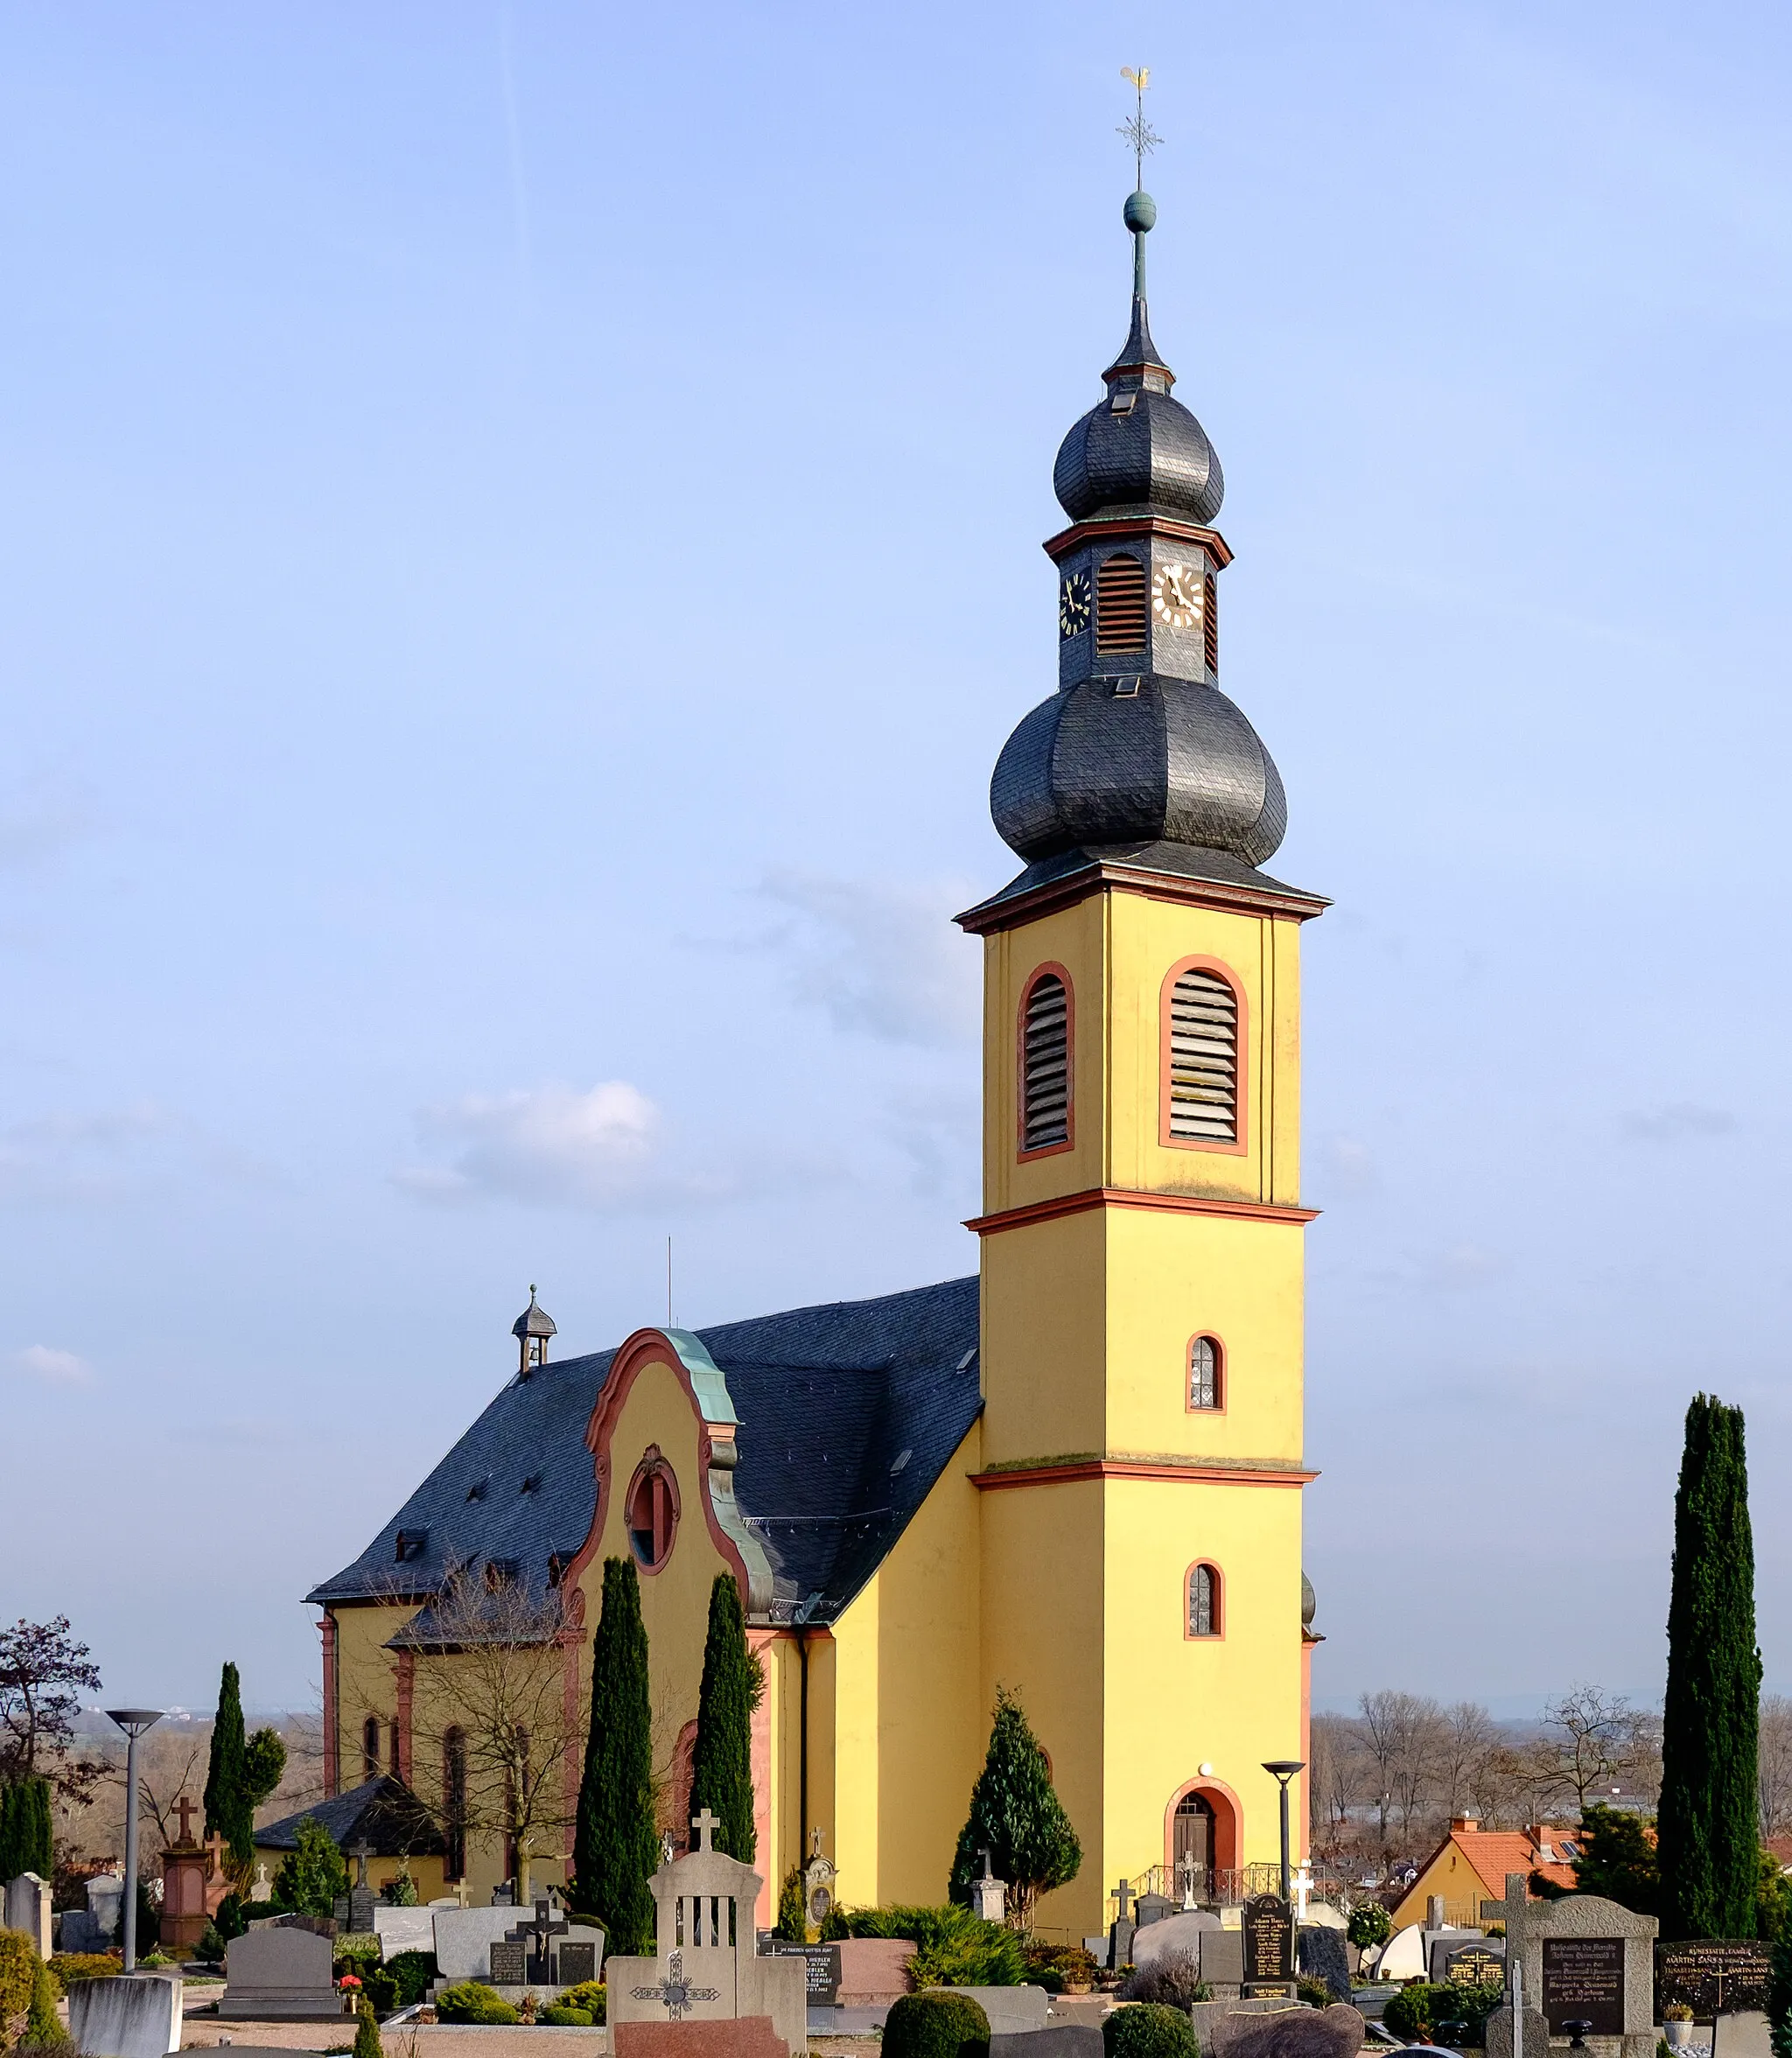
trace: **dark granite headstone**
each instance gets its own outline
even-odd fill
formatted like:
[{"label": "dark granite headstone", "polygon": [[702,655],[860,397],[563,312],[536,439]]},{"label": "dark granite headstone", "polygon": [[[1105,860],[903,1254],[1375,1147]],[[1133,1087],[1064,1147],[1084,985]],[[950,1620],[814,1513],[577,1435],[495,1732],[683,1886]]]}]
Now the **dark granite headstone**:
[{"label": "dark granite headstone", "polygon": [[1542,2009],[1552,2035],[1568,2034],[1565,2025],[1577,2020],[1588,2026],[1587,2034],[1620,2038],[1625,2033],[1625,1987],[1624,1941],[1621,1937],[1544,1937],[1542,1945]]},{"label": "dark granite headstone", "polygon": [[997,2033],[990,2039],[990,2058],[1102,2058],[1103,2048],[1101,2030],[1094,2025],[1052,2022],[1042,2028],[1022,2033]]},{"label": "dark granite headstone", "polygon": [[563,1942],[559,1947],[556,1958],[557,1978],[554,1984],[569,1986],[592,1982],[597,1978],[596,1946],[590,1942]]},{"label": "dark granite headstone", "polygon": [[1257,2015],[1229,2017],[1227,2035],[1214,2041],[1223,2047],[1223,2058],[1356,2058],[1365,2034],[1364,2017],[1354,2008],[1340,2003],[1321,2010],[1297,2006]]},{"label": "dark granite headstone", "polygon": [[1662,2008],[1676,2003],[1692,2007],[1695,2020],[1708,2021],[1723,2013],[1764,2011],[1771,1945],[1751,1940],[1705,1940],[1658,1943],[1656,1956],[1656,2020],[1660,2020]]},{"label": "dark granite headstone", "polygon": [[1138,1896],[1136,1904],[1136,1925],[1141,1927],[1159,1921],[1177,1911],[1179,1904],[1167,1896],[1155,1894],[1145,1894]]},{"label": "dark granite headstone", "polygon": [[494,1985],[521,1985],[525,1984],[527,1951],[522,1941],[494,1941],[489,1949],[490,1978]]},{"label": "dark granite headstone", "polygon": [[841,1953],[837,1944],[808,1944],[770,1938],[761,1948],[761,1956],[800,1956],[806,1962],[807,2006],[811,2008],[831,2008],[837,2006],[841,1980]]},{"label": "dark granite headstone", "polygon": [[1300,1974],[1323,1982],[1336,2000],[1348,2002],[1352,1992],[1345,1933],[1332,1927],[1314,1924],[1299,1927],[1296,1936],[1297,1968]]},{"label": "dark granite headstone", "polygon": [[1436,1984],[1472,1988],[1502,1988],[1505,1980],[1504,1950],[1495,1947],[1500,1939],[1492,1943],[1480,1942],[1450,1947],[1434,1941],[1432,1957],[1432,1978]]},{"label": "dark granite headstone", "polygon": [[1273,1894],[1260,1894],[1245,1900],[1242,1912],[1244,1984],[1247,1992],[1259,1985],[1289,1983],[1293,1978],[1293,1915],[1290,1904]]}]

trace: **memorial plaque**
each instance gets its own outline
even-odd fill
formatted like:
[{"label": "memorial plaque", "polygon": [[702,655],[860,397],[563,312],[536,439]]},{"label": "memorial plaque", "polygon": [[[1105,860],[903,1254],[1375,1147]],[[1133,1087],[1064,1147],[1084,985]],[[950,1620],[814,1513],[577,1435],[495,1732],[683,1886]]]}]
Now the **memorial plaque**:
[{"label": "memorial plaque", "polygon": [[1751,1940],[1699,1940],[1657,1944],[1656,1986],[1657,2020],[1663,2007],[1678,2003],[1690,2007],[1697,2020],[1710,2020],[1723,2013],[1764,2011],[1771,1945]]},{"label": "memorial plaque", "polygon": [[1624,1940],[1620,1937],[1545,1937],[1542,1943],[1542,2010],[1552,2034],[1568,2034],[1566,2024],[1578,2021],[1588,2024],[1591,2035],[1620,2037],[1625,2034]]},{"label": "memorial plaque", "polygon": [[1443,1960],[1443,1984],[1472,1988],[1499,1988],[1504,1982],[1505,1963],[1502,1956],[1482,1946],[1470,1946],[1450,1952]]},{"label": "memorial plaque", "polygon": [[1274,1894],[1262,1894],[1247,1900],[1242,1908],[1243,1980],[1247,1990],[1255,1984],[1284,1984],[1293,1979],[1293,1924],[1291,1906]]},{"label": "memorial plaque", "polygon": [[490,1978],[493,1984],[498,1985],[522,1985],[525,1982],[526,1946],[520,1941],[494,1941],[489,1949]]},{"label": "memorial plaque", "polygon": [[597,1978],[596,1946],[590,1942],[562,1942],[557,1952],[557,1985],[569,1986],[592,1982]]},{"label": "memorial plaque", "polygon": [[802,1957],[805,1961],[807,2006],[813,2008],[832,2008],[836,2006],[841,1978],[841,1955],[837,1944],[802,1944],[768,1937],[761,1946],[760,1955]]}]

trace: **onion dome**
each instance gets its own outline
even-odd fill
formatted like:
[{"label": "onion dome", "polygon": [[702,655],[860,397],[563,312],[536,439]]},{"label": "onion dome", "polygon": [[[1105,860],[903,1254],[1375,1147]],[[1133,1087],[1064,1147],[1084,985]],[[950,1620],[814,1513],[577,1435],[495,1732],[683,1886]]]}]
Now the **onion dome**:
[{"label": "onion dome", "polygon": [[513,1325],[512,1334],[518,1339],[553,1337],[556,1333],[556,1326],[550,1317],[539,1306],[536,1298],[536,1288],[531,1284],[529,1306]]},{"label": "onion dome", "polygon": [[1286,799],[1276,766],[1244,715],[1216,686],[1148,672],[1136,680],[1091,677],[1034,708],[1022,720],[1001,752],[991,783],[990,809],[998,832],[1016,853],[1030,863],[1077,848],[1168,842],[1225,851],[1256,868],[1279,846],[1286,828]]},{"label": "onion dome", "polygon": [[1071,520],[1155,514],[1208,526],[1218,516],[1225,485],[1218,457],[1197,417],[1169,394],[1175,376],[1163,361],[1151,337],[1144,288],[1143,238],[1156,220],[1156,206],[1149,195],[1136,191],[1127,201],[1124,217],[1135,239],[1135,284],[1130,333],[1116,360],[1103,374],[1108,396],[1074,425],[1060,447],[1053,480],[1057,497]]}]

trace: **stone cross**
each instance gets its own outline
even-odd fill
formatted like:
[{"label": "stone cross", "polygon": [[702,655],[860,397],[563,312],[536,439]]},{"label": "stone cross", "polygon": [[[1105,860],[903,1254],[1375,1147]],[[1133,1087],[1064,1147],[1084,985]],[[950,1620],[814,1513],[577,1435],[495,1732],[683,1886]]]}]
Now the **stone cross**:
[{"label": "stone cross", "polygon": [[986,1880],[993,1878],[992,1866],[992,1854],[989,1849],[985,1848],[980,1851],[978,1854],[982,1862],[982,1870],[981,1878]]},{"label": "stone cross", "polygon": [[364,1889],[368,1886],[368,1861],[372,1853],[370,1846],[364,1835],[348,1853],[355,1858],[357,1865],[356,1886]]},{"label": "stone cross", "polygon": [[721,1825],[720,1819],[706,1806],[691,1822],[691,1827],[697,1832],[698,1839],[697,1848],[699,1852],[713,1852],[713,1831]]},{"label": "stone cross", "polygon": [[207,1877],[221,1876],[224,1869],[225,1844],[220,1833],[214,1830],[204,1845],[207,1858]]},{"label": "stone cross", "polygon": [[191,1844],[191,1817],[193,1803],[186,1795],[182,1794],[175,1805],[179,1817],[178,1842],[182,1847]]},{"label": "stone cross", "polygon": [[1130,1882],[1123,1876],[1117,1882],[1114,1891],[1117,1898],[1118,1907],[1118,1920],[1124,1923],[1129,1920]]}]

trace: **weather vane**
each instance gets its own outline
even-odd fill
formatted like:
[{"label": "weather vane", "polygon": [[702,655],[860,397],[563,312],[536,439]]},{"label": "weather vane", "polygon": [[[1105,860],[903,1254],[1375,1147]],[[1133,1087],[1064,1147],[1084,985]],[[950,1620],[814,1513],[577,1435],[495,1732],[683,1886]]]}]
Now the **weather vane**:
[{"label": "weather vane", "polygon": [[1135,116],[1118,126],[1116,132],[1125,138],[1136,153],[1136,186],[1143,189],[1142,169],[1144,156],[1152,150],[1162,139],[1151,127],[1144,117],[1143,96],[1149,85],[1149,68],[1144,66],[1121,68],[1121,74],[1135,89],[1137,102]]}]

